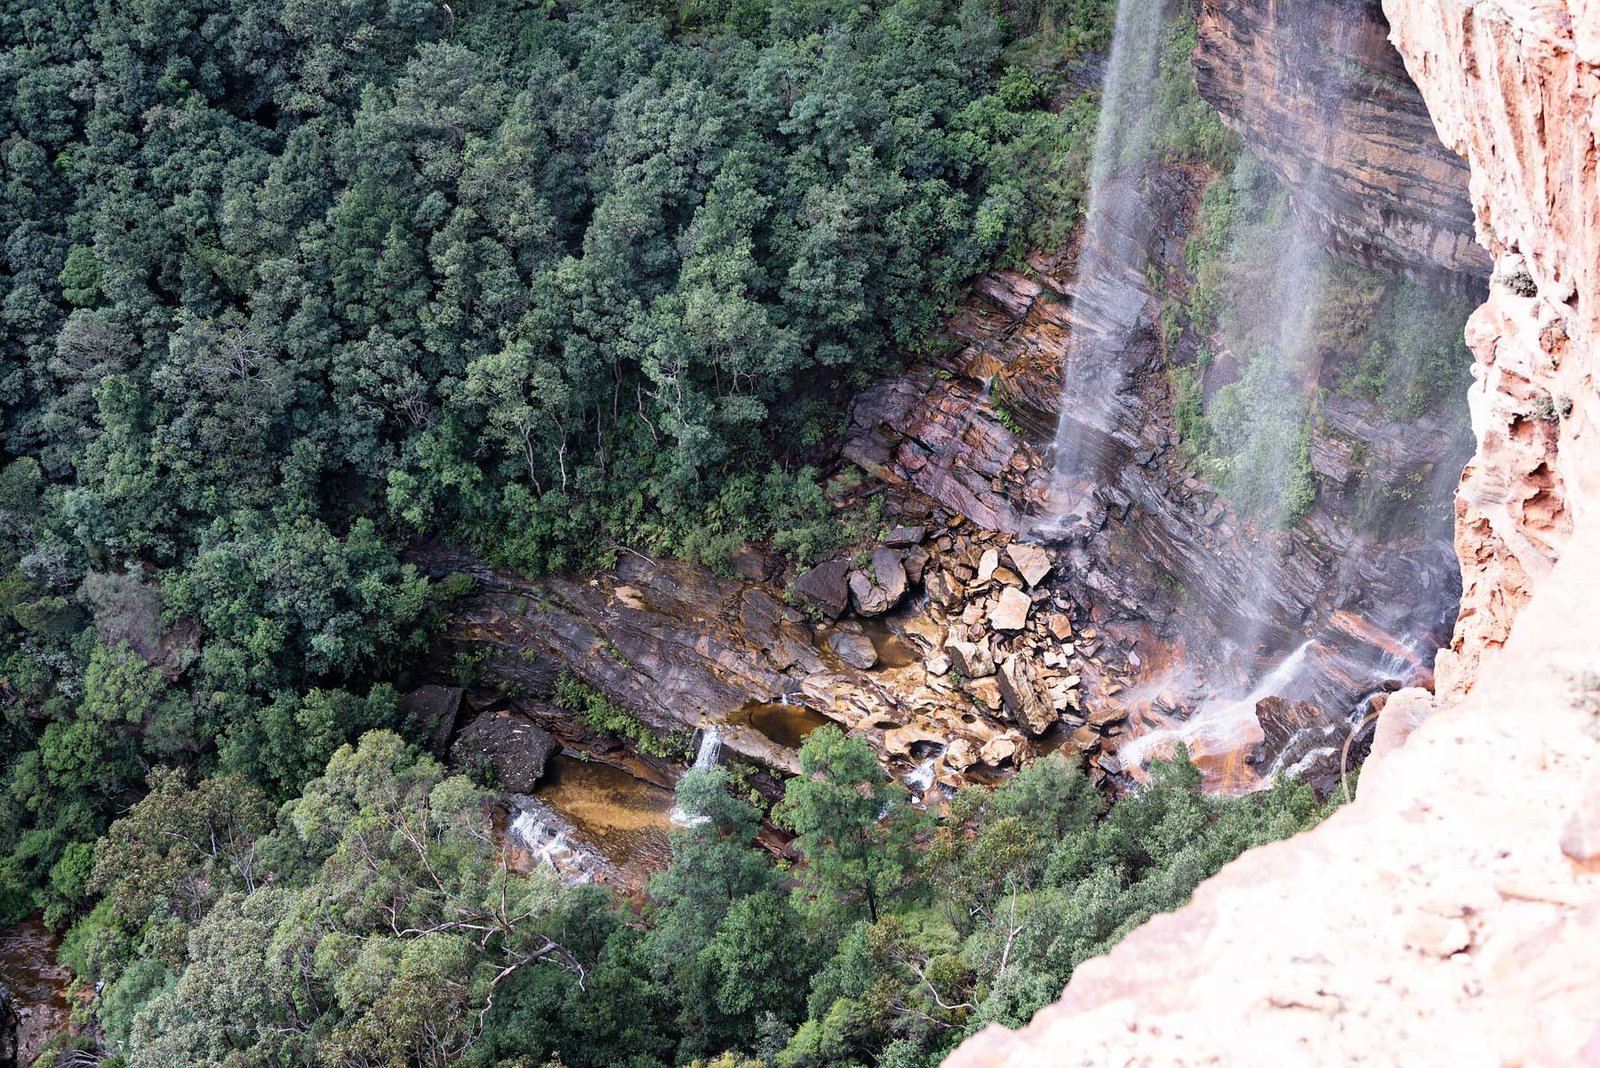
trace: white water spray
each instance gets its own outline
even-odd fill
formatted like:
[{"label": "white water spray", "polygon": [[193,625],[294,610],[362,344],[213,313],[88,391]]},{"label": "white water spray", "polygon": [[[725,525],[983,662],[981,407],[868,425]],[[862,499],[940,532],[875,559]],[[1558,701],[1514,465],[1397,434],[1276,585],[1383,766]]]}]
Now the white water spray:
[{"label": "white water spray", "polygon": [[[1136,167],[1150,152],[1156,131],[1155,97],[1163,25],[1161,0],[1119,0],[1111,54],[1102,91],[1096,139],[1085,206],[1084,236],[1073,294],[1073,303],[1092,306],[1092,314],[1074,314],[1074,336],[1063,370],[1062,400],[1055,441],[1055,466],[1059,483],[1073,483],[1093,474],[1098,460],[1092,437],[1075,416],[1075,401],[1089,395],[1100,349],[1122,347],[1136,328],[1145,303],[1144,251],[1131,235],[1134,223],[1149,210],[1140,181],[1114,182],[1120,172]],[[1089,335],[1083,325],[1091,321],[1106,328],[1100,336]],[[1064,527],[1066,516],[1058,516],[1046,529]]]},{"label": "white water spray", "polygon": [[1307,640],[1284,659],[1243,697],[1214,699],[1201,706],[1187,721],[1172,727],[1148,732],[1120,747],[1117,756],[1125,768],[1141,765],[1157,754],[1158,749],[1181,742],[1199,752],[1216,751],[1228,747],[1231,742],[1256,727],[1256,704],[1266,697],[1283,695],[1303,669],[1308,655],[1315,643]]},{"label": "white water spray", "polygon": [[[722,743],[718,727],[712,723],[701,730],[699,743],[691,770],[708,771],[715,768],[719,763]],[[679,804],[675,804],[670,813],[670,820],[675,826],[684,827],[698,826],[706,822],[707,817],[700,815],[691,815]]]},{"label": "white water spray", "polygon": [[710,724],[702,730],[696,756],[692,766],[694,770],[710,770],[719,764],[722,743],[718,727]]},{"label": "white water spray", "polygon": [[933,784],[935,779],[936,758],[930,757],[925,759],[906,775],[903,781],[908,788],[919,795],[926,794]]}]

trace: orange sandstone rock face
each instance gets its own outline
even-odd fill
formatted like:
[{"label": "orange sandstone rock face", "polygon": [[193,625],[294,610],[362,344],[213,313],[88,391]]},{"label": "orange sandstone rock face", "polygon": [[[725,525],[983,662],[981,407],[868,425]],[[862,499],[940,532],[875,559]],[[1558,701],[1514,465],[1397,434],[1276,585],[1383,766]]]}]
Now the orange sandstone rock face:
[{"label": "orange sandstone rock face", "polygon": [[1505,643],[1516,615],[1548,577],[1556,560],[1600,497],[1600,400],[1594,381],[1600,341],[1600,184],[1595,145],[1600,132],[1600,3],[1595,0],[1502,0],[1477,4],[1459,0],[1389,0],[1394,37],[1435,118],[1442,140],[1470,161],[1479,235],[1496,259],[1492,296],[1469,323],[1468,339],[1477,359],[1470,402],[1479,449],[1468,466],[1458,495],[1456,543],[1466,591],[1452,651],[1438,663],[1441,694],[1458,693],[1472,687],[1483,655]]},{"label": "orange sandstone rock face", "polygon": [[1140,927],[1109,954],[1080,966],[1062,999],[1018,1033],[992,1028],[969,1041],[946,1063],[957,1068],[1062,1065],[1594,1065],[1600,1063],[1600,752],[1600,444],[1595,370],[1600,361],[1600,0],[1386,0],[1394,38],[1446,144],[1468,158],[1479,236],[1497,263],[1491,297],[1468,327],[1476,362],[1470,403],[1478,446],[1458,493],[1456,539],[1466,590],[1453,646],[1438,657],[1438,697],[1408,689],[1389,699],[1356,800],[1309,834],[1247,853],[1202,886],[1189,906]]}]

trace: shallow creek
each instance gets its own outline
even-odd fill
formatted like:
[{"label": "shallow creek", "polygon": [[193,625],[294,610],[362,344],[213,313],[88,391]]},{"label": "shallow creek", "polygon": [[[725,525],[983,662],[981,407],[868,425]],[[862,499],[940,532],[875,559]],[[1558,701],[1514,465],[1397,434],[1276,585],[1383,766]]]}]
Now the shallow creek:
[{"label": "shallow creek", "polygon": [[[71,1007],[67,991],[70,974],[66,968],[55,963],[58,939],[37,917],[15,925],[0,926],[0,984],[9,990],[18,1016],[18,1064],[29,1065],[42,1045],[65,1028],[69,1020]],[[0,1058],[10,1052],[5,1046],[6,1036],[0,1033]]]}]

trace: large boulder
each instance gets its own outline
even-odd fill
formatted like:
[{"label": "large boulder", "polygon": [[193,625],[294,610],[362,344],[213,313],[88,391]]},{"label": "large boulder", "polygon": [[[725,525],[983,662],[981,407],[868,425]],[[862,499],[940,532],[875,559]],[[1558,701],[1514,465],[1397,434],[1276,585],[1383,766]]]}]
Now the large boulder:
[{"label": "large boulder", "polygon": [[945,648],[954,667],[964,678],[975,679],[993,675],[996,669],[992,652],[987,640],[977,643],[958,641],[947,642]]},{"label": "large boulder", "polygon": [[1007,587],[1002,591],[997,604],[988,614],[988,623],[994,630],[1014,632],[1023,630],[1027,624],[1032,605],[1031,598],[1023,591],[1014,587]]},{"label": "large boulder", "polygon": [[879,547],[872,554],[868,571],[852,571],[848,579],[851,603],[857,613],[864,616],[881,615],[895,606],[905,595],[907,588],[907,576],[899,554],[894,549]]},{"label": "large boulder", "polygon": [[872,669],[878,662],[878,652],[868,635],[840,630],[828,635],[827,646],[846,663],[861,670]]},{"label": "large boulder", "polygon": [[487,712],[480,715],[464,728],[450,749],[451,762],[455,767],[470,768],[479,766],[486,761],[503,787],[512,793],[530,793],[545,773],[547,762],[561,748],[551,734],[525,718],[508,712]]},{"label": "large boulder", "polygon": [[1052,566],[1049,556],[1041,546],[1024,543],[1014,543],[1007,547],[1007,554],[1018,572],[1030,587],[1036,587],[1050,573]]},{"label": "large boulder", "polygon": [[896,548],[907,548],[918,545],[923,541],[926,535],[926,527],[921,525],[901,526],[895,528],[881,540],[883,545]]},{"label": "large boulder", "polygon": [[908,577],[900,553],[893,549],[881,546],[872,553],[871,564],[875,577],[875,584],[883,589],[891,607],[899,603],[906,593],[908,582]]},{"label": "large boulder", "polygon": [[1052,703],[1039,678],[1030,659],[1015,655],[1006,658],[1000,666],[997,677],[1003,702],[1008,713],[1031,735],[1040,736],[1055,723],[1057,717]]},{"label": "large boulder", "polygon": [[849,585],[850,567],[846,560],[834,560],[818,565],[800,576],[796,583],[796,593],[805,601],[828,619],[833,620],[842,615],[849,603],[850,589]]},{"label": "large boulder", "polygon": [[464,691],[461,686],[422,685],[405,695],[398,701],[398,709],[412,736],[428,738],[429,750],[436,758],[444,759],[458,718]]}]

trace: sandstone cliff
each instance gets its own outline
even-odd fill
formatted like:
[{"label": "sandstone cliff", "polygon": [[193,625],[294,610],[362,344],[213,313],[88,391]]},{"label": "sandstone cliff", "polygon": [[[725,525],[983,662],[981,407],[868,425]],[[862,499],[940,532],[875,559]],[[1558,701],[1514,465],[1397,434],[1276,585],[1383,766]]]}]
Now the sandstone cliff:
[{"label": "sandstone cliff", "polygon": [[1221,111],[1226,121],[1300,194],[1296,205],[1317,224],[1328,247],[1350,259],[1480,290],[1490,260],[1474,241],[1464,162],[1437,142],[1426,107],[1387,37],[1388,26],[1376,0],[1322,0],[1296,3],[1253,0],[1204,0],[1194,64],[1200,94]]},{"label": "sandstone cliff", "polygon": [[1477,363],[1471,402],[1478,447],[1458,494],[1456,539],[1466,591],[1452,649],[1440,656],[1439,697],[1408,690],[1389,701],[1358,799],[1312,833],[1247,854],[1202,887],[1189,906],[1138,929],[1109,955],[1080,967],[1062,1000],[1016,1034],[993,1028],[961,1047],[952,1065],[1157,1064],[1594,1064],[1600,1056],[1600,801],[1600,633],[1590,619],[1600,578],[1595,372],[1600,300],[1600,209],[1596,141],[1600,134],[1600,3],[1591,0],[1388,0],[1394,37],[1446,143],[1469,159],[1479,236],[1494,255],[1496,284],[1468,330]]}]

